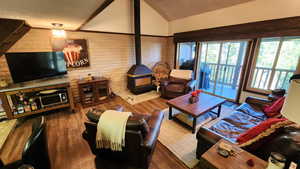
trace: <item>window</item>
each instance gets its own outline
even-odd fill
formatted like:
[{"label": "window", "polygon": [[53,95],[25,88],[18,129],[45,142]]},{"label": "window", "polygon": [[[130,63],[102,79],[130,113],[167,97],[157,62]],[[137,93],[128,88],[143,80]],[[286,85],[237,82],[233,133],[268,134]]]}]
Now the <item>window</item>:
[{"label": "window", "polygon": [[178,43],[177,58],[177,64],[179,69],[192,70],[194,70],[195,59],[196,49],[196,42],[187,42],[183,43]]},{"label": "window", "polygon": [[300,55],[300,37],[278,37],[274,38],[262,38],[258,44],[257,50],[253,66],[252,66],[250,79],[248,82],[247,87],[253,90],[265,92],[269,90],[278,89],[287,89],[289,84],[289,80],[292,75],[296,69]]}]

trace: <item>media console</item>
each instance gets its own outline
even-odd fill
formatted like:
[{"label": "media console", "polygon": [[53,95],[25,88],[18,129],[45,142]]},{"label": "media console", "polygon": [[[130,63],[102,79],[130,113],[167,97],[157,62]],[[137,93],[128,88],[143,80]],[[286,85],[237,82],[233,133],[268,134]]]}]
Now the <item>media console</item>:
[{"label": "media console", "polygon": [[74,103],[72,95],[68,78],[60,78],[58,79],[38,81],[21,84],[15,84],[8,87],[4,89],[0,89],[0,98],[2,101],[2,106],[8,118],[11,119],[18,118],[31,115],[64,108],[69,108],[74,112]]}]

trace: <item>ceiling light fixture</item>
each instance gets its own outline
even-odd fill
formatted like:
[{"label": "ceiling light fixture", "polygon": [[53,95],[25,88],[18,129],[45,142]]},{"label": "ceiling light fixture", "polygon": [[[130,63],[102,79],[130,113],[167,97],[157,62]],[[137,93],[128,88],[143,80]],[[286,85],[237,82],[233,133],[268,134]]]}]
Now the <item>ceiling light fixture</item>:
[{"label": "ceiling light fixture", "polygon": [[52,33],[53,37],[58,38],[66,38],[66,33],[64,29],[63,28],[63,24],[57,23],[52,23],[53,29],[52,28]]}]

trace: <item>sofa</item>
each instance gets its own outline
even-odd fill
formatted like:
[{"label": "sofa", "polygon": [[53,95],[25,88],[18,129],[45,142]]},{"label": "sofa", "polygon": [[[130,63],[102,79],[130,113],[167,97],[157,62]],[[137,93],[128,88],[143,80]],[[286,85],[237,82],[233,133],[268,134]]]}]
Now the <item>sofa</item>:
[{"label": "sofa", "polygon": [[[214,124],[208,127],[201,127],[198,131],[196,136],[197,138],[197,149],[196,154],[198,159],[201,159],[201,155],[205,152],[212,146],[220,140],[224,139],[233,143],[237,145],[237,138],[243,133],[262,122],[268,118],[263,111],[263,107],[272,103],[273,102],[269,100],[251,97],[247,97],[245,102],[235,109],[232,115],[223,118]],[[298,162],[296,163],[300,164],[300,128],[293,126],[286,126],[278,129],[270,135],[257,141],[250,145],[242,148],[247,151],[261,158],[262,159],[267,160],[271,152],[278,152],[282,154],[287,157],[288,163],[291,161]]]},{"label": "sofa", "polygon": [[[121,152],[114,152],[108,149],[97,149],[95,141],[96,139],[97,126],[97,122],[92,118],[99,119],[99,117],[93,117],[89,120],[84,123],[86,128],[83,133],[83,137],[88,143],[93,153],[99,159],[107,158],[109,159],[116,160],[116,163],[120,162],[120,163],[124,162],[125,165],[131,166],[143,169],[147,169],[149,167],[156,144],[158,136],[160,131],[160,127],[164,116],[163,112],[156,111],[149,115],[137,114],[135,113],[129,118],[126,125],[125,141],[125,145]],[[117,107],[116,110],[122,111],[124,109],[121,107]],[[97,116],[96,114],[92,116]]]}]

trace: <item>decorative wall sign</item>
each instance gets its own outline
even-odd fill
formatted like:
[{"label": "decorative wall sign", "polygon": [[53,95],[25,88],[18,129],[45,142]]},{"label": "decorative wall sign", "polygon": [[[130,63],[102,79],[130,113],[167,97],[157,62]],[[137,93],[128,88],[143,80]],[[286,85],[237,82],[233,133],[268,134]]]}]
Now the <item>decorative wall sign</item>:
[{"label": "decorative wall sign", "polygon": [[66,63],[68,68],[75,68],[86,67],[90,65],[89,60],[87,46],[87,41],[84,39],[52,39],[52,45],[53,51],[62,51],[64,54]]}]

